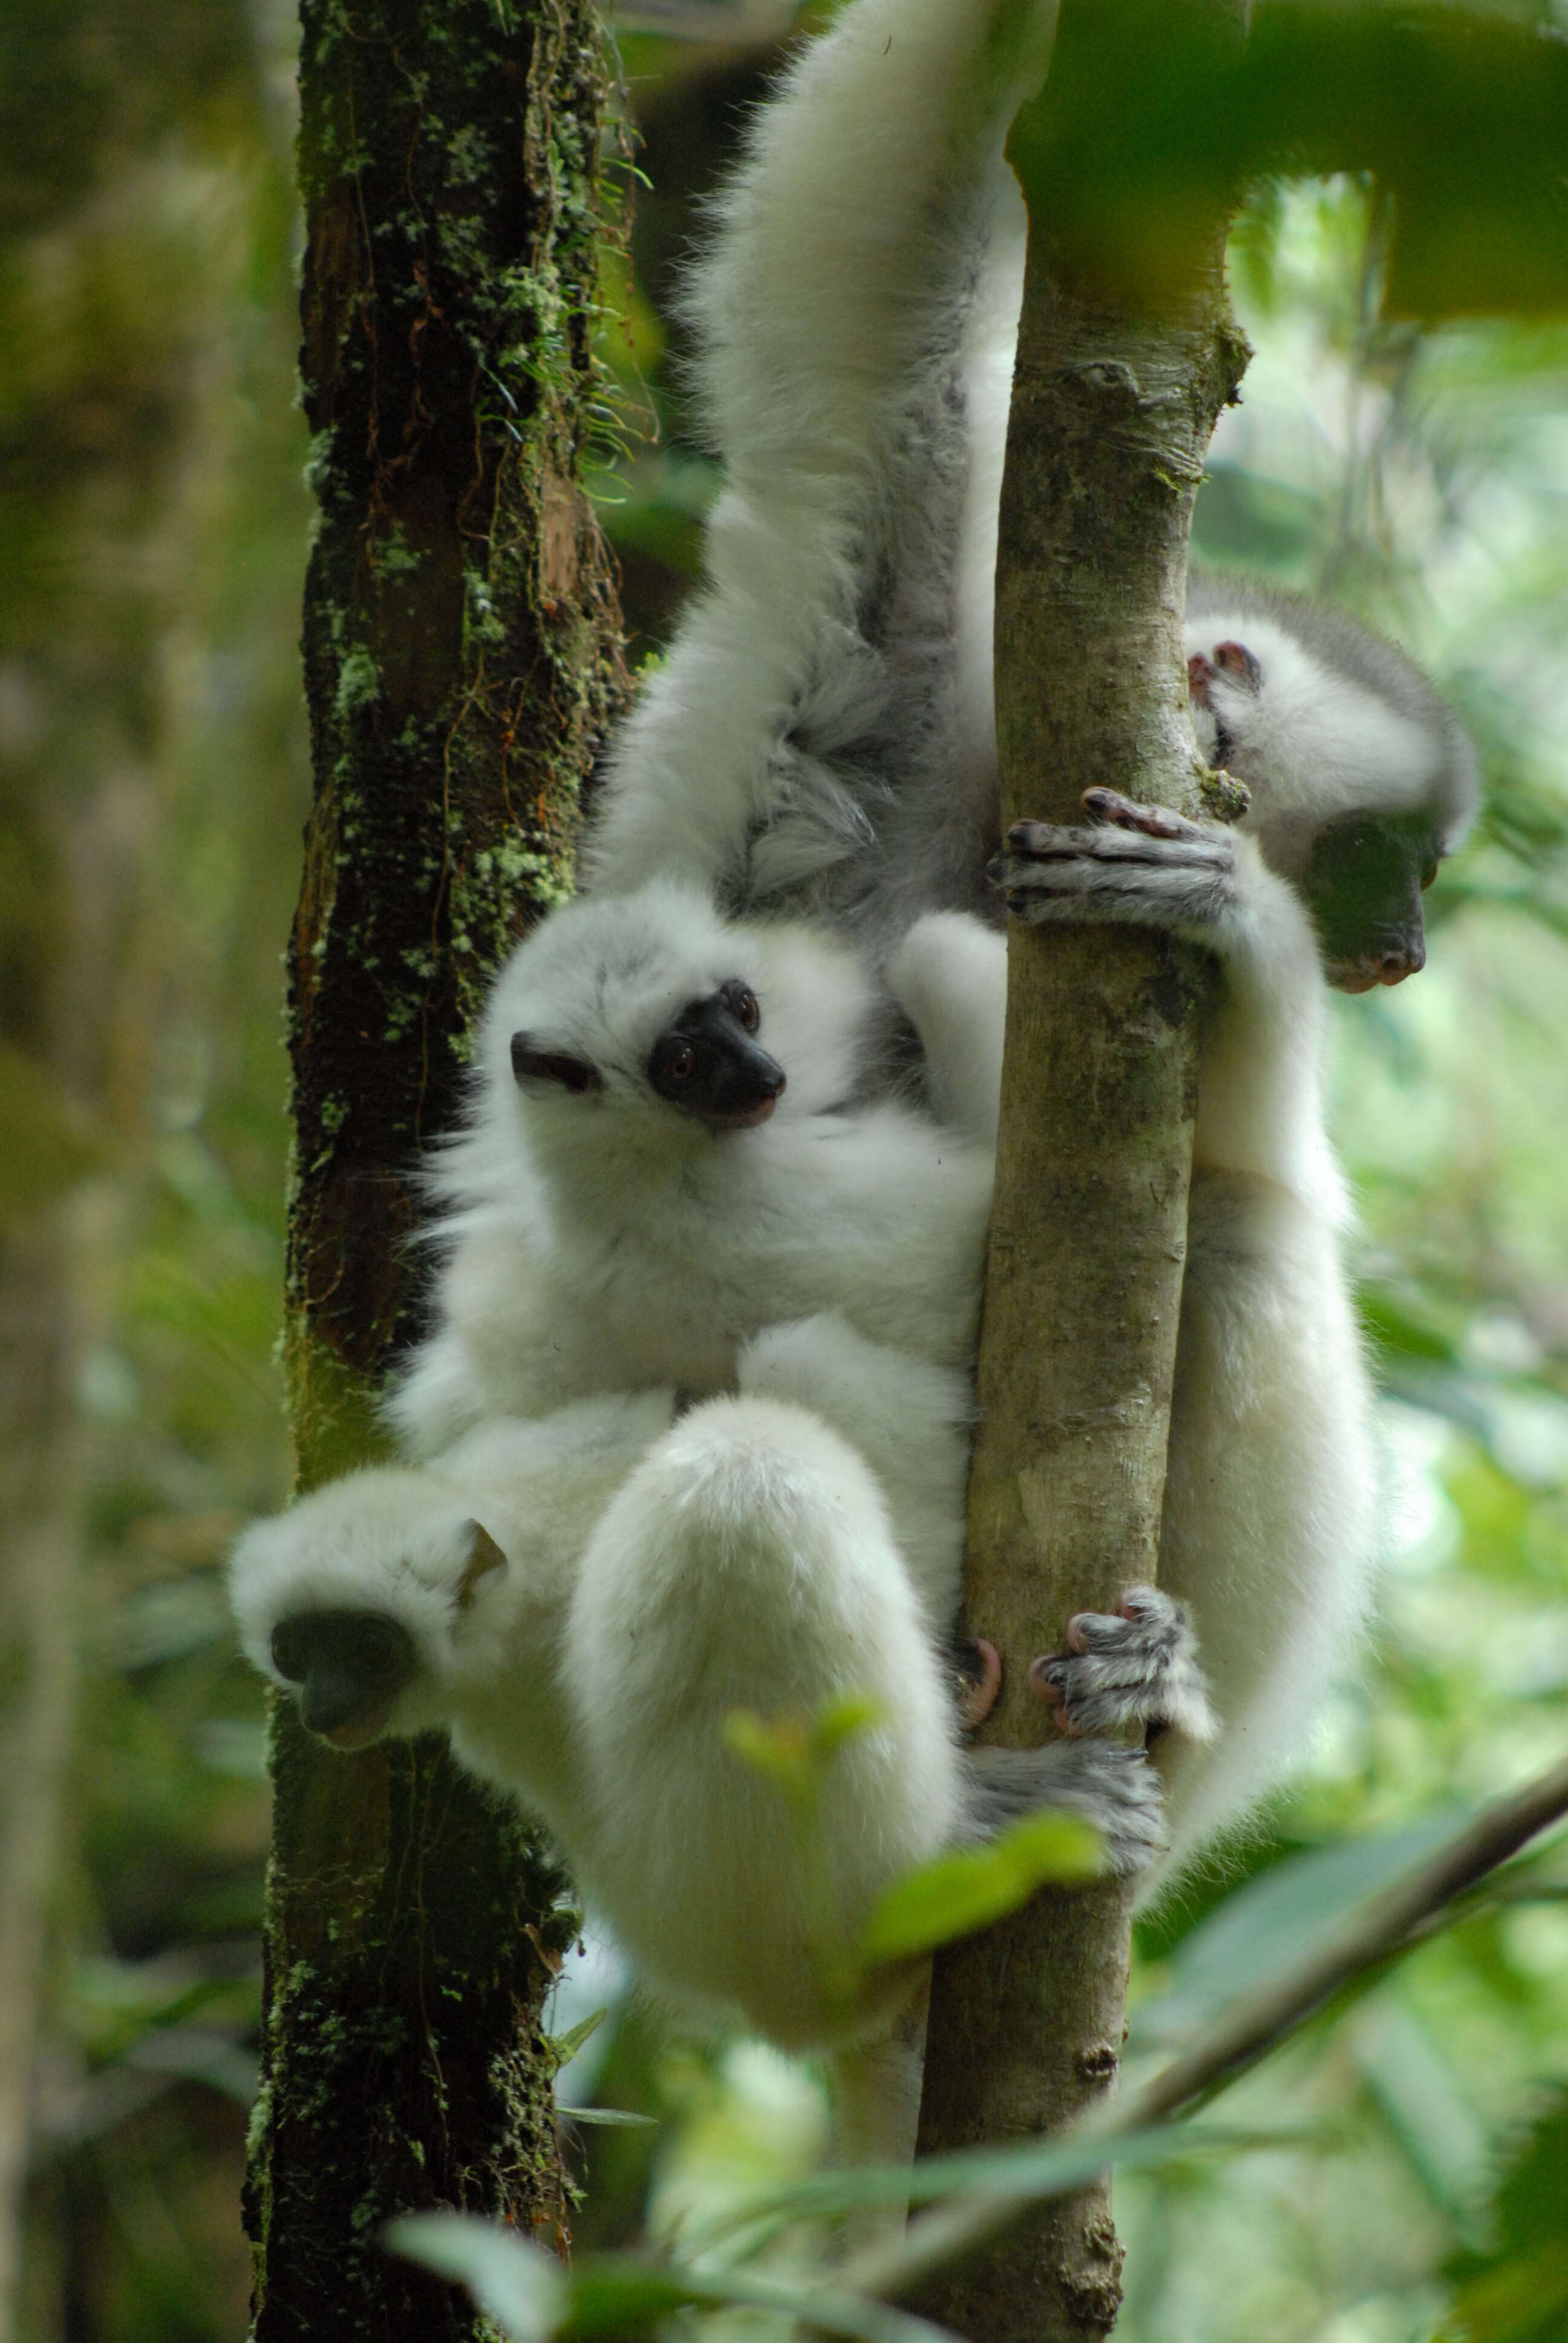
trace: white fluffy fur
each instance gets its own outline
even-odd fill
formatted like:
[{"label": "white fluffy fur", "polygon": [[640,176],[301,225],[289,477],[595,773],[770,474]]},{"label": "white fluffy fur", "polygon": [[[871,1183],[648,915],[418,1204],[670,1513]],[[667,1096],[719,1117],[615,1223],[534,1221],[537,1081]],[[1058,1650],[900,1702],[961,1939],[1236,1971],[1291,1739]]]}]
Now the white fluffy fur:
[{"label": "white fluffy fur", "polygon": [[[689,307],[701,339],[703,406],[725,465],[725,488],[707,525],[708,588],[687,608],[670,660],[648,681],[610,751],[588,866],[592,884],[624,890],[658,870],[702,881],[725,900],[815,900],[818,873],[839,908],[849,894],[885,937],[933,900],[970,907],[978,898],[994,743],[989,626],[1001,453],[1022,267],[1022,204],[1000,153],[1001,131],[1016,100],[1045,72],[1055,10],[999,7],[996,0],[859,0],[799,54],[750,130],[747,159],[720,203],[723,227],[691,287]],[[904,784],[911,761],[931,769],[916,833],[881,784],[890,756]],[[880,855],[875,909],[853,877],[875,824],[900,848]],[[986,426],[966,438],[963,405]],[[869,591],[886,606],[869,621]]]},{"label": "white fluffy fur", "polygon": [[[905,1979],[887,1979],[854,2006],[834,2007],[810,1946],[842,1955],[880,1887],[956,1834],[962,1795],[950,1696],[876,1483],[855,1453],[815,1416],[776,1399],[711,1402],[673,1425],[669,1393],[581,1403],[537,1423],[488,1423],[422,1472],[369,1471],[334,1484],[247,1534],[233,1557],[232,1584],[246,1653],[269,1675],[272,1625],[310,1609],[369,1609],[397,1619],[412,1636],[422,1664],[387,1722],[393,1735],[448,1725],[457,1755],[545,1819],[568,1853],[578,1882],[661,1996],[705,2016],[738,2014],[779,2042],[799,2046],[845,2035],[903,1996]],[[884,1715],[830,1770],[817,1852],[821,1875],[808,1875],[777,1789],[727,1747],[722,1728],[735,1707],[807,1716],[849,1690],[877,1696]],[[477,1521],[508,1557],[459,1604]]]},{"label": "white fluffy fur", "polygon": [[[885,2026],[909,1996],[908,1972],[870,1974],[846,1995],[839,1973],[876,1896],[906,1868],[1031,1805],[1051,1800],[1112,1817],[1112,1859],[1130,1865],[1148,1856],[1158,1832],[1152,1788],[1121,1751],[1075,1747],[965,1757],[925,1603],[901,1548],[928,1502],[954,1520],[961,1499],[962,1443],[942,1473],[912,1453],[908,1422],[857,1384],[876,1360],[840,1320],[776,1330],[741,1353],[739,1397],[713,1401],[676,1421],[670,1391],[581,1403],[535,1423],[492,1421],[422,1471],[371,1470],[334,1483],[245,1534],[231,1564],[232,1596],[246,1654],[273,1680],[272,1629],[316,1610],[368,1611],[398,1622],[414,1643],[418,1673],[383,1719],[392,1735],[447,1726],[458,1758],[541,1815],[558,1836],[587,1896],[628,1947],[648,1984],[685,2009],[739,2016],[785,2046],[852,2043]],[[734,1709],[806,1721],[846,1694],[869,1694],[879,1716],[833,1760],[809,1836],[799,1839],[777,1785],[734,1754],[723,1730]],[[507,1560],[472,1580],[477,1524]],[[854,1445],[823,1420],[842,1403]],[[890,1509],[869,1456],[900,1499]]]},{"label": "white fluffy fur", "polygon": [[[1003,437],[1022,267],[1019,198],[997,154],[1015,96],[1046,60],[1052,12],[980,0],[855,0],[792,67],[753,129],[689,304],[702,340],[701,382],[727,484],[709,532],[710,577],[612,753],[587,866],[596,889],[659,868],[701,882],[742,909],[801,909],[844,927],[887,973],[927,1052],[936,1112],[978,1139],[994,1134],[1006,948],[957,915],[999,919],[983,874],[998,841],[990,674],[992,581]],[[1212,1748],[1172,1733],[1161,1744],[1178,1858],[1246,1809],[1287,1765],[1366,1609],[1374,1553],[1371,1401],[1341,1249],[1349,1207],[1322,1121],[1323,989],[1315,931],[1298,886],[1322,827],[1359,810],[1426,817],[1439,850],[1461,837],[1475,801],[1475,759],[1450,712],[1404,655],[1341,616],[1251,584],[1191,580],[1188,651],[1240,639],[1261,669],[1252,691],[1217,670],[1199,734],[1251,787],[1252,804],[1206,889],[1180,869],[1088,866],[1065,917],[1161,924],[1217,951],[1227,977],[1206,1032],[1161,1577],[1195,1620],[1224,1734]]]},{"label": "white fluffy fur", "polygon": [[[825,1914],[849,1927],[898,1866],[1045,1788],[1064,1752],[1089,1767],[1056,1791],[1113,1814],[1116,1769],[1097,1745],[1058,1743],[1007,1783],[958,1755],[935,1650],[960,1539],[964,1379],[1000,1061],[1006,950],[983,873],[997,840],[990,650],[997,502],[1021,261],[1020,206],[998,152],[1013,96],[1043,68],[1051,13],[986,0],[853,0],[759,116],[691,302],[726,486],[709,528],[709,580],[613,748],[587,865],[594,899],[552,921],[503,977],[481,1037],[478,1112],[437,1180],[448,1240],[435,1331],[393,1405],[409,1446],[427,1454],[483,1420],[584,1403],[532,1427],[492,1422],[422,1474],[360,1475],[250,1534],[236,1556],[236,1604],[261,1666],[270,1624],[297,1607],[366,1604],[402,1619],[425,1662],[393,1729],[449,1718],[460,1755],[538,1806],[649,1977],[679,1998],[731,2006],[789,2044],[850,2031],[875,2013],[829,2010],[809,1939]],[[1339,1247],[1345,1196],[1321,1121],[1321,971],[1297,879],[1317,827],[1360,806],[1426,812],[1451,844],[1474,800],[1473,761],[1441,702],[1392,648],[1297,603],[1193,581],[1189,649],[1239,638],[1262,663],[1263,689],[1242,696],[1221,675],[1201,724],[1253,789],[1252,812],[1221,854],[1085,864],[1071,918],[1161,923],[1215,950],[1226,972],[1205,1039],[1161,1575],[1197,1621],[1222,1736],[1164,1735],[1177,1860],[1237,1818],[1288,1763],[1365,1606],[1373,1544],[1368,1388]],[[661,1012],[736,974],[751,983],[790,1086],[771,1124],[722,1138],[649,1114],[637,1078]],[[825,1898],[805,1883],[776,1797],[722,1747],[726,1708],[811,1707],[851,1684],[883,1698],[887,1723],[851,1750],[824,1819]],[[845,930],[890,985],[926,1050],[934,1122],[865,1100],[869,994],[860,959],[755,915],[789,910]],[[519,1107],[506,1050],[523,1026],[602,1064],[606,1091]],[[463,1614],[452,1606],[477,1519],[508,1555]],[[718,1397],[671,1426],[667,1390],[619,1401],[586,1394],[675,1381]],[[882,2073],[871,2098],[907,2085],[909,2060],[873,2044]],[[1125,1859],[1150,1846],[1142,1807],[1123,1815]]]},{"label": "white fluffy fur", "polygon": [[[448,1248],[438,1287],[439,1322],[390,1404],[408,1448],[427,1455],[487,1415],[536,1413],[578,1395],[673,1383],[699,1396],[732,1388],[739,1346],[767,1327],[834,1309],[865,1342],[908,1354],[890,1377],[898,1405],[910,1411],[910,1453],[961,1453],[962,1375],[972,1348],[991,1180],[991,1146],[890,1101],[849,1103],[860,1076],[870,989],[856,955],[829,936],[796,927],[722,921],[697,891],[664,881],[628,897],[584,900],[556,912],[519,950],[496,985],[480,1032],[473,1123],[436,1175]],[[785,1067],[789,1083],[772,1118],[759,1128],[716,1134],[657,1095],[645,1075],[650,1046],[672,1015],[734,978],[749,984],[761,1007],[758,1041]],[[575,1054],[598,1069],[605,1087],[584,1094],[514,1080],[508,1043],[521,1030],[542,1050]],[[991,1045],[985,1021],[966,1031],[956,1008],[947,1021],[951,1063],[963,1067]],[[946,1543],[947,1611],[956,1600],[960,1534],[950,1521],[940,1535],[921,1530],[922,1553]],[[927,959],[963,958],[961,935],[935,939]],[[922,1362],[930,1402],[918,1409],[908,1385]]]},{"label": "white fluffy fur", "polygon": [[[1268,870],[1252,840],[1235,837],[1233,885],[1211,921],[1180,920],[1181,930],[1221,955],[1226,980],[1211,1008],[1202,1047],[1189,1232],[1160,1565],[1160,1587],[1182,1603],[1197,1632],[1219,1738],[1171,1731],[1156,1748],[1167,1791],[1170,1857],[1144,1884],[1151,1895],[1208,1839],[1240,1819],[1296,1757],[1335,1669],[1344,1664],[1370,1603],[1375,1547],[1372,1402],[1341,1246],[1349,1204],[1322,1121],[1321,1066],[1326,1001],[1310,920],[1292,888]],[[961,953],[944,948],[934,966],[961,969],[963,1028],[993,1037],[970,1055],[973,1076],[960,1106],[968,1128],[995,1137],[1006,990],[1006,940],[939,913],[915,928],[891,967],[920,1036],[946,1055],[943,1026],[955,997],[922,980],[925,953],[955,925],[966,929]]]},{"label": "white fluffy fur", "polygon": [[[688,606],[669,651],[611,747],[586,866],[590,885],[623,890],[658,870],[700,881],[728,905],[813,910],[844,924],[879,954],[925,910],[987,911],[984,865],[998,843],[991,667],[993,585],[1002,454],[1022,281],[1023,208],[1000,146],[1017,97],[1045,70],[1055,19],[1048,0],[856,0],[798,58],[753,126],[687,305],[700,340],[699,387],[726,483],[707,530],[708,587]],[[1475,802],[1475,761],[1457,723],[1409,659],[1349,618],[1252,583],[1192,578],[1188,650],[1239,637],[1262,661],[1266,688],[1251,701],[1220,679],[1236,773],[1254,789],[1245,828],[1292,877],[1322,823],[1362,808],[1428,811],[1447,845],[1461,835]],[[1199,713],[1201,744],[1214,747],[1212,718]]]},{"label": "white fluffy fur", "polygon": [[1312,841],[1325,825],[1359,812],[1426,813],[1437,851],[1449,852],[1462,840],[1477,808],[1479,779],[1473,749],[1453,715],[1418,668],[1397,647],[1328,607],[1247,578],[1196,576],[1190,581],[1185,634],[1187,654],[1211,658],[1217,646],[1240,640],[1261,669],[1254,689],[1217,665],[1208,680],[1209,703],[1192,710],[1200,745],[1212,759],[1222,740],[1226,768],[1249,785],[1254,800],[1242,827],[1257,839],[1271,869],[1294,879],[1302,875]]}]

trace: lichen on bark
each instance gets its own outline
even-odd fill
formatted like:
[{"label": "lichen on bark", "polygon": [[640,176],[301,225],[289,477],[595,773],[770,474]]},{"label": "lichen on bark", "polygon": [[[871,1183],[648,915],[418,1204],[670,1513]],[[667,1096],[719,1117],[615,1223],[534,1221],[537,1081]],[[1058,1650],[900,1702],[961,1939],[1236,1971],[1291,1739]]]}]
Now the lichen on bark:
[{"label": "lichen on bark", "polygon": [[[303,0],[299,168],[306,209],[302,373],[319,517],[306,588],[303,646],[316,786],[289,962],[295,1143],[285,1359],[302,1488],[383,1452],[374,1398],[390,1361],[417,1325],[417,1177],[420,1150],[455,1120],[471,1024],[490,970],[532,917],[569,890],[581,787],[626,687],[610,565],[576,477],[591,401],[602,61],[592,8],[572,0]],[[459,1774],[435,1743],[335,1756],[308,1741],[286,1708],[275,1717],[275,1835],[267,1918],[264,2088],[254,2129],[246,2218],[256,2248],[256,2336],[469,2338],[483,2330],[462,2297],[382,2252],[384,2221],[411,2206],[449,2202],[551,2234],[563,2210],[540,2003],[573,1923],[558,1872],[511,1813]]]}]

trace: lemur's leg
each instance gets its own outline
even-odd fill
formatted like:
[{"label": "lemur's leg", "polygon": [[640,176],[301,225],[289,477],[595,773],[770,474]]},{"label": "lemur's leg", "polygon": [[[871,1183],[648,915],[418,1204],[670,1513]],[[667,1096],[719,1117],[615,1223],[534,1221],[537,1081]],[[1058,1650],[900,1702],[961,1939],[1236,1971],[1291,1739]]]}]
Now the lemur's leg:
[{"label": "lemur's leg", "polygon": [[[1158,1780],[1138,1754],[1085,1738],[1025,1752],[960,1752],[942,1650],[891,1534],[888,1508],[862,1459],[812,1413],[779,1400],[746,1397],[709,1403],[680,1420],[610,1503],[584,1554],[560,1664],[589,1770],[599,1837],[587,1885],[657,1986],[739,2006],[777,2043],[803,2047],[901,2000],[910,1980],[879,1972],[853,1981],[852,1947],[878,1895],[903,1872],[952,1844],[980,1840],[1034,1806],[1068,1805],[1101,1827],[1116,1869],[1141,1869],[1162,1842]],[[852,1695],[870,1704],[861,1727],[822,1751],[808,1805],[794,1805],[774,1769],[749,1762],[726,1723],[739,1712],[783,1722],[809,1752],[812,1725]],[[835,1982],[852,2000],[834,2009]]]},{"label": "lemur's leg", "polygon": [[888,964],[889,987],[914,1027],[924,1053],[930,1102],[938,1117],[986,1146],[994,1146],[997,1131],[1006,1001],[1006,938],[960,912],[927,914],[911,926]]},{"label": "lemur's leg", "polygon": [[[1158,1598],[1137,1589],[1116,1617],[1075,1620],[1066,1653],[1039,1663],[1034,1686],[1071,1732],[1123,1721],[1173,1725],[1154,1749],[1166,1790],[1174,1865],[1237,1816],[1285,1771],[1365,1610],[1373,1539],[1369,1392],[1338,1235],[1348,1208],[1323,1129],[1318,1081],[1324,982],[1310,919],[1292,888],[1266,868],[1251,838],[1094,789],[1082,800],[1093,827],[1018,824],[994,872],[1012,910],[1027,921],[1084,925],[1121,920],[1173,931],[1218,953],[1225,980],[1205,1007],[1188,1248],[1175,1373]],[[1210,1704],[1222,1730],[1217,1741],[1201,1732]],[[1196,1675],[1192,1628],[1202,1644],[1202,1676]]]},{"label": "lemur's leg", "polygon": [[[920,1598],[896,1544],[882,1492],[859,1453],[810,1411],[769,1394],[708,1402],[683,1417],[610,1502],[584,1552],[561,1663],[600,1826],[593,1874],[584,1881],[657,1991],[739,2010],[783,2047],[809,2047],[899,2006],[911,1978],[857,1975],[854,1946],[877,1896],[906,1869],[930,1858],[958,1834],[963,1814],[961,1765],[951,1693]],[[811,1755],[813,1728],[848,1700],[868,1704],[859,1728]],[[749,1715],[780,1735],[779,1767],[749,1745],[735,1718]],[[798,1747],[801,1798],[791,1797],[789,1747]]]},{"label": "lemur's leg", "polygon": [[[837,1312],[768,1329],[741,1349],[737,1379],[743,1395],[779,1398],[811,1411],[847,1440],[874,1473],[890,1510],[896,1542],[937,1636],[943,1635],[959,1608],[972,1398],[969,1376],[867,1341]],[[1001,1663],[992,1644],[955,1636],[950,1648],[959,1722],[971,1731],[988,1715],[1000,1692]]]}]

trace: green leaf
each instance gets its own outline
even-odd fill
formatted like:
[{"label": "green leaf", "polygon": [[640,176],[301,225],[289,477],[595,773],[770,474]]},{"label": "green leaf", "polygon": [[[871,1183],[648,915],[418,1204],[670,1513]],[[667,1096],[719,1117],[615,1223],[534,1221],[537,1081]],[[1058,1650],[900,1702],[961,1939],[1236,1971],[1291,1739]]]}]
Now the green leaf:
[{"label": "green leaf", "polygon": [[573,2275],[568,2312],[562,2332],[569,2338],[624,2333],[660,2323],[677,2312],[706,2299],[671,2270],[608,2255],[586,2258]]},{"label": "green leaf", "polygon": [[1110,2168],[1141,2169],[1207,2156],[1314,2146],[1313,2137],[1300,2131],[1173,2123],[1103,2142],[1031,2141],[1017,2147],[964,2151],[909,2164],[880,2164],[824,2170],[728,2207],[698,2232],[703,2244],[763,2224],[837,2216],[873,2205],[923,2205],[943,2197],[988,2193],[1017,2194],[1042,2199],[1078,2188]]},{"label": "green leaf", "polygon": [[557,2115],[580,2124],[609,2127],[658,2127],[658,2119],[639,2113],[605,2107],[577,2107],[558,2103]]},{"label": "green leaf", "polygon": [[1473,2218],[1483,2202],[1492,2170],[1486,2129],[1455,2068],[1413,2006],[1396,1991],[1384,1991],[1364,2008],[1350,2033],[1350,2050],[1370,2093],[1415,2175],[1439,2208],[1462,2224]]},{"label": "green leaf", "polygon": [[1080,1882],[1098,1875],[1104,1864],[1099,1834],[1079,1817],[1050,1810],[1028,1815],[983,1847],[955,1851],[900,1878],[879,1899],[860,1936],[859,1954],[867,1963],[885,1962],[927,1952],[939,1945],[976,1931],[1021,1906],[1042,1885]]},{"label": "green leaf", "polygon": [[844,1744],[879,1725],[886,1714],[885,1705],[869,1694],[850,1692],[827,1704],[814,1715],[809,1732],[808,1743],[810,1757],[819,1765],[828,1762]]},{"label": "green leaf", "polygon": [[1496,2243],[1490,2252],[1464,2252],[1453,2258],[1445,2274],[1457,2288],[1451,2309],[1437,2333],[1446,2343],[1557,2343],[1568,2326],[1568,2101],[1558,2100],[1533,2127],[1499,2189],[1495,2207]]},{"label": "green leaf", "polygon": [[785,1716],[767,1720],[752,1711],[739,1708],[727,1715],[722,1730],[726,1745],[754,1770],[775,1782],[787,1795],[796,1799],[810,1792],[812,1771],[807,1727],[799,1717]]},{"label": "green leaf", "polygon": [[1568,2320],[1568,2239],[1553,2240],[1528,2255],[1503,2262],[1461,2288],[1438,2335],[1439,2343],[1557,2343]]},{"label": "green leaf", "polygon": [[897,2308],[835,2288],[750,2268],[712,2265],[657,2266],[607,2254],[587,2258],[573,2279],[569,2317],[560,2332],[569,2338],[616,2334],[659,2324],[680,2308],[699,2306],[753,2308],[780,2313],[818,2332],[856,2338],[858,2343],[950,2343],[947,2331]]},{"label": "green leaf", "polygon": [[1450,1335],[1416,1307],[1410,1306],[1387,1289],[1363,1284],[1358,1292],[1358,1304],[1362,1328],[1382,1355],[1418,1360],[1425,1363],[1452,1365],[1457,1356],[1456,1344]]},{"label": "green leaf", "polygon": [[568,2306],[569,2282],[565,2268],[548,2253],[498,2223],[452,2211],[439,2210],[404,2216],[387,2225],[383,2236],[390,2250],[467,2288],[480,2308],[518,2343],[546,2343],[558,2332]]},{"label": "green leaf", "polygon": [[1274,1865],[1225,1899],[1179,1942],[1171,1962],[1171,1989],[1141,2005],[1131,2016],[1134,2049],[1179,2045],[1222,2007],[1289,1967],[1339,1926],[1349,1912],[1448,1839],[1466,1815],[1450,1809],[1397,1831],[1365,1835],[1319,1848]]},{"label": "green leaf", "polygon": [[563,2067],[569,2062],[598,2030],[608,2015],[608,2007],[600,2007],[564,2034],[548,2038],[558,2067]]},{"label": "green leaf", "polygon": [[480,2308],[517,2343],[549,2343],[549,2338],[628,2334],[659,2325],[686,2308],[745,2306],[781,2313],[820,2332],[855,2338],[855,2343],[940,2343],[947,2331],[888,2305],[838,2289],[745,2268],[668,2265],[617,2255],[588,2256],[571,2276],[550,2256],[498,2223],[444,2210],[407,2216],[389,2225],[385,2236],[391,2249],[467,2288]]}]

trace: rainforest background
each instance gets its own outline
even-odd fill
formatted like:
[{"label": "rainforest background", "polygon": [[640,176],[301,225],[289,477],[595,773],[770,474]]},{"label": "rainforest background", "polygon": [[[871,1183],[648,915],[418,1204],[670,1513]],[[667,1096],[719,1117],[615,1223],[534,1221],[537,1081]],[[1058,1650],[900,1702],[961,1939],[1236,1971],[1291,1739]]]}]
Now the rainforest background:
[{"label": "rainforest background", "polygon": [[[276,1362],[286,1129],[278,1005],[309,778],[296,635],[309,521],[304,424],[294,405],[293,16],[282,0],[10,0],[0,23],[0,2295],[14,2288],[19,2343],[236,2343],[248,2278],[236,2208],[255,2059],[266,1801],[262,1691],[234,1655],[220,1574],[237,1525],[285,1498],[288,1460]],[[1322,1731],[1309,1772],[1247,1855],[1142,1931],[1131,2055],[1150,2055],[1465,1809],[1563,1753],[1568,1728],[1568,326],[1546,318],[1415,327],[1377,322],[1387,223],[1375,188],[1343,179],[1262,188],[1231,238],[1234,297],[1257,352],[1199,498],[1195,554],[1332,595],[1400,637],[1453,695],[1484,753],[1488,804],[1476,835],[1432,890],[1428,970],[1395,992],[1335,1001],[1332,1123],[1358,1189],[1363,1305],[1381,1372],[1391,1554],[1376,1640]],[[1568,2332],[1568,1860],[1551,1858],[1316,2026],[1226,2102],[1266,2144],[1120,2181],[1130,2343],[1412,2343],[1439,2332],[1457,2289],[1497,2338]],[[793,20],[764,0],[615,16],[623,118],[642,138],[631,259],[610,253],[604,285],[605,433],[594,485],[620,568],[632,659],[655,655],[693,578],[713,475],[686,409],[669,299],[696,214]],[[556,2030],[610,2007],[560,2090],[653,2120],[575,2129],[584,2243],[668,2233],[755,2184],[809,2171],[825,2147],[820,2079],[757,2046],[675,2036],[628,1997],[612,1950],[592,1942],[560,1989]],[[724,2333],[763,2333],[761,2315],[723,2314]]]}]

